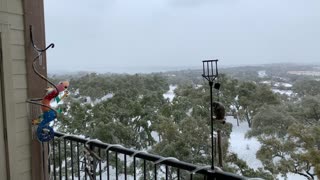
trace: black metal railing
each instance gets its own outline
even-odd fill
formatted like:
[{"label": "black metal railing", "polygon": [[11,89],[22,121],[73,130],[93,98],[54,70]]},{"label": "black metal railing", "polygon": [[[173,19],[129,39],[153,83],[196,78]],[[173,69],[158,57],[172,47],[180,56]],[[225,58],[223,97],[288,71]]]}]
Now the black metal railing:
[{"label": "black metal railing", "polygon": [[211,166],[199,166],[181,161],[171,157],[168,158],[152,154],[146,152],[129,149],[117,144],[109,144],[96,140],[90,140],[83,137],[63,134],[64,133],[55,132],[55,137],[49,144],[49,158],[48,160],[50,179],[56,180],[77,179],[86,179],[90,180],[94,179],[121,180],[133,179],[134,180],[142,179],[146,180],[153,179],[174,179],[179,180],[212,179],[221,180],[229,179],[232,180],[241,180],[246,178],[230,173],[224,172],[220,170],[211,171]]}]

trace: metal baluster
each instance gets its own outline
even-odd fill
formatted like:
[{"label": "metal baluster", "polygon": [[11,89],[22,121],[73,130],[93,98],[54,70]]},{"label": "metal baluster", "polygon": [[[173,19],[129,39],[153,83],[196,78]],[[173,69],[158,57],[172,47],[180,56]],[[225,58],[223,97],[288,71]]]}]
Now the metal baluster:
[{"label": "metal baluster", "polygon": [[78,172],[78,179],[80,179],[80,159],[79,146],[79,142],[77,142],[77,158]]},{"label": "metal baluster", "polygon": [[177,169],[177,176],[178,180],[180,180],[180,169]]},{"label": "metal baluster", "polygon": [[47,144],[48,154],[48,173],[50,179],[51,169],[51,162],[50,149],[50,142],[45,143]]},{"label": "metal baluster", "polygon": [[[84,155],[84,166],[85,176],[85,180],[87,180],[87,169],[86,171],[87,167],[87,159],[86,154],[85,154]],[[86,153],[85,150],[85,144],[83,144],[83,147],[84,153]]]},{"label": "metal baluster", "polygon": [[58,149],[59,155],[58,153],[59,165],[59,179],[62,180],[62,171],[61,162],[62,164],[61,157],[61,141],[60,139],[58,145]]},{"label": "metal baluster", "polygon": [[124,170],[125,180],[127,180],[127,156],[128,155],[124,154]]},{"label": "metal baluster", "polygon": [[115,161],[116,175],[116,180],[118,180],[118,154],[119,153],[115,152]]},{"label": "metal baluster", "polygon": [[157,180],[157,164],[154,164],[154,172],[155,180]]},{"label": "metal baluster", "polygon": [[56,159],[55,155],[56,157],[55,152],[55,139],[53,139],[53,144],[52,142],[53,146],[52,144],[53,148],[52,147],[53,151],[53,166],[54,180],[56,180],[56,172],[55,159]]},{"label": "metal baluster", "polygon": [[133,157],[133,164],[134,168],[133,166],[134,170],[134,180],[136,180],[136,159],[137,158]]},{"label": "metal baluster", "polygon": [[[100,180],[102,180],[102,166],[101,168],[102,165],[100,160],[99,162],[99,174]],[[98,153],[100,158],[101,156],[101,148],[99,148],[99,152]]]},{"label": "metal baluster", "polygon": [[65,160],[65,178],[68,179],[68,174],[67,169],[68,171],[67,162],[67,146],[66,148],[67,144],[66,139],[64,139],[64,146]]},{"label": "metal baluster", "polygon": [[90,158],[90,171],[89,169],[90,175],[90,180],[92,179],[96,179],[96,168],[94,160],[95,162],[95,160],[93,156],[92,157],[91,153],[94,152],[94,148],[92,144],[89,145],[90,149],[90,153],[89,151],[90,155],[89,154]]},{"label": "metal baluster", "polygon": [[144,158],[143,163],[143,167],[144,171],[143,169],[144,173],[144,180],[146,180],[147,176],[146,178],[146,160]]},{"label": "metal baluster", "polygon": [[107,155],[107,180],[111,179],[110,178],[109,164],[109,152],[107,149],[106,153],[107,153],[106,157]]},{"label": "metal baluster", "polygon": [[73,145],[72,141],[70,141],[70,145],[71,155],[71,170],[72,180],[74,180],[74,176],[73,165]]},{"label": "metal baluster", "polygon": [[190,174],[190,180],[193,180],[193,174]]},{"label": "metal baluster", "polygon": [[168,180],[168,166],[167,165],[165,166],[166,172],[166,178],[164,179]]}]

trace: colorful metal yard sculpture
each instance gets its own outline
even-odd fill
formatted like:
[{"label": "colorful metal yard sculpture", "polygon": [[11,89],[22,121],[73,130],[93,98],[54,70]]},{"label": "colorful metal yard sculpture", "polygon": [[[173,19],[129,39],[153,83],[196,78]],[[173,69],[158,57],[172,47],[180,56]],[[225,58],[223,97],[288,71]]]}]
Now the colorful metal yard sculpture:
[{"label": "colorful metal yard sculpture", "polygon": [[[50,44],[49,46],[44,49],[40,49],[36,47],[33,41],[32,32],[32,28],[30,25],[30,32],[31,42],[33,46],[33,47],[38,54],[38,55],[34,58],[32,66],[35,73],[42,79],[53,86],[53,87],[47,89],[47,91],[46,95],[42,98],[31,99],[27,101],[29,103],[41,106],[41,109],[42,113],[37,119],[33,119],[32,122],[33,125],[38,125],[37,130],[37,137],[39,141],[44,142],[50,141],[50,140],[54,138],[54,131],[52,127],[50,127],[49,123],[53,121],[57,118],[57,115],[62,111],[60,110],[56,110],[51,107],[51,103],[52,101],[56,101],[58,103],[64,98],[68,95],[68,93],[67,89],[69,85],[69,82],[65,81],[61,82],[57,85],[56,85],[46,78],[45,76],[38,72],[34,64],[42,58],[43,51],[44,53],[48,48],[52,47],[53,49],[54,45],[55,44]],[[62,97],[60,99],[59,94],[63,92],[64,93]]]},{"label": "colorful metal yard sculpture", "polygon": [[[65,97],[68,95],[68,91],[64,91],[68,88],[70,82],[64,81],[55,86],[55,89],[49,89],[47,93],[44,97],[41,102],[41,109],[43,113],[38,119],[33,120],[32,124],[37,125],[38,125],[37,131],[37,135],[38,139],[42,142],[46,142],[49,141],[54,138],[54,133],[53,129],[49,125],[49,123],[53,121],[57,118],[57,114],[58,114],[60,110],[58,111],[54,110],[50,105],[51,101],[55,101],[58,103]],[[60,92],[64,92],[64,94],[60,99],[59,97]]]}]

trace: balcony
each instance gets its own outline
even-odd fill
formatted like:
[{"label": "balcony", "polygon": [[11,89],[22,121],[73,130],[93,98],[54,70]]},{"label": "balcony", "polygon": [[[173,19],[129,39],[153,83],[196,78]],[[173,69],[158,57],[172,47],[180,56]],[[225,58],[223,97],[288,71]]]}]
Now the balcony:
[{"label": "balcony", "polygon": [[50,177],[49,179],[86,179],[93,180],[97,179],[101,180],[105,179],[110,180],[144,179],[145,180],[153,179],[178,180],[212,179],[217,180],[242,180],[247,178],[230,173],[224,172],[218,169],[214,170],[211,170],[210,166],[199,166],[178,160],[172,157],[163,157],[145,152],[129,149],[117,144],[109,144],[96,140],[92,140],[77,136],[55,132],[55,138],[48,145],[49,152],[48,165]]}]

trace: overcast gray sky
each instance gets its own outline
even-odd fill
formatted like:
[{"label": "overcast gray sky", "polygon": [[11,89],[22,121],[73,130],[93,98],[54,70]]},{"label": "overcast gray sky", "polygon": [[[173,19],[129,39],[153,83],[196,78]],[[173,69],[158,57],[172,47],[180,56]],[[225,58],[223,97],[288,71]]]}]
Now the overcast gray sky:
[{"label": "overcast gray sky", "polygon": [[221,66],[252,64],[259,64],[283,62],[297,62],[316,63],[320,62],[320,0],[45,0],[46,36],[47,43],[55,43],[56,47],[48,52],[48,65],[49,71],[81,70],[114,71],[120,70],[126,67],[137,68],[146,67],[189,66],[201,68],[202,59],[218,58]]}]

